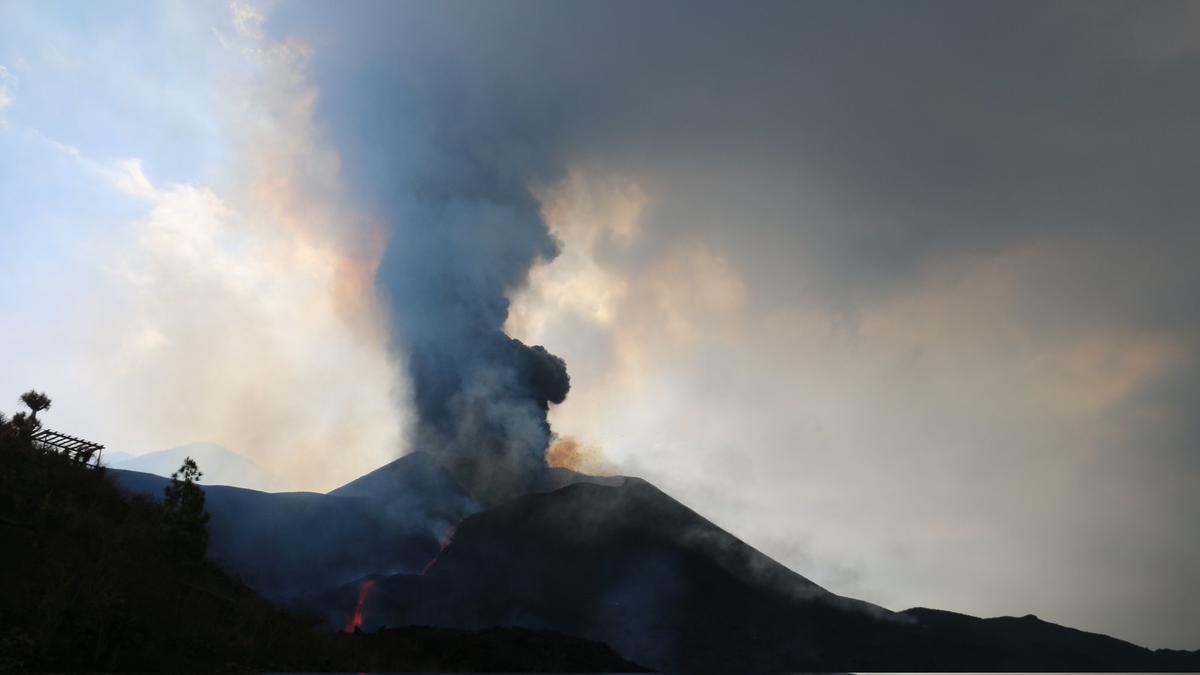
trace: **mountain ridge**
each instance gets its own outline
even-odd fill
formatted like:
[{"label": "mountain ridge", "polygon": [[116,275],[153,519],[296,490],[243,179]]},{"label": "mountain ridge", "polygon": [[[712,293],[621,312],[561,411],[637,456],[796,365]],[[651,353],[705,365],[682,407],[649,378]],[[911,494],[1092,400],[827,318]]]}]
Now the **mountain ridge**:
[{"label": "mountain ridge", "polygon": [[216,443],[195,442],[134,456],[123,453],[112,453],[105,463],[109,468],[134,471],[166,477],[178,469],[186,457],[191,457],[201,466],[206,483],[212,485],[225,485],[267,492],[283,491],[285,481],[245,456]]}]

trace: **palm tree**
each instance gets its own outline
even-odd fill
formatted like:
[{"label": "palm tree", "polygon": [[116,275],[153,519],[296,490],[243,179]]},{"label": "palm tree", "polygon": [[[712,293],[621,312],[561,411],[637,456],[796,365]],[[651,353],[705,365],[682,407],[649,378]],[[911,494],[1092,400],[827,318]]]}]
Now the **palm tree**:
[{"label": "palm tree", "polygon": [[31,390],[21,395],[20,400],[23,403],[31,410],[30,419],[30,423],[37,425],[37,414],[41,411],[51,408],[51,399],[43,393]]},{"label": "palm tree", "polygon": [[51,399],[43,393],[31,390],[21,395],[19,401],[30,409],[30,413],[19,412],[13,415],[11,425],[17,429],[22,438],[29,439],[41,428],[41,423],[37,417],[38,412],[51,408]]}]

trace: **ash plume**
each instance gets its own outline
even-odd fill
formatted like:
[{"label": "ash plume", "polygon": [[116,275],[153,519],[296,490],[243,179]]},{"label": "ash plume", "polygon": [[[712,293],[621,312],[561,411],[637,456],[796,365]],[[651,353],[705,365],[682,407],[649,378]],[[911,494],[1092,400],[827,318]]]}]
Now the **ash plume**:
[{"label": "ash plume", "polygon": [[547,418],[549,404],[563,402],[570,386],[564,361],[541,346],[529,346],[503,333],[511,292],[525,284],[531,266],[558,255],[558,242],[552,237],[527,184],[543,171],[521,158],[535,156],[537,144],[508,128],[452,115],[436,115],[436,131],[421,162],[411,165],[406,199],[393,210],[389,244],[380,264],[377,281],[391,314],[395,344],[406,355],[416,427],[411,446],[439,455],[472,491],[487,500],[504,498],[521,490],[545,464],[544,455],[552,436]]},{"label": "ash plume", "polygon": [[564,361],[543,347],[525,344],[504,334],[510,298],[526,284],[532,266],[555,259],[561,246],[550,231],[530,186],[552,184],[564,175],[571,156],[568,129],[578,105],[560,88],[513,70],[510,58],[497,56],[489,68],[478,68],[471,53],[487,41],[451,39],[456,21],[442,12],[409,12],[397,5],[378,5],[373,12],[313,12],[299,4],[279,6],[271,25],[282,34],[308,33],[317,44],[327,36],[354,36],[355,50],[318,49],[311,68],[322,93],[314,117],[341,158],[340,171],[349,201],[362,208],[386,232],[387,242],[376,271],[376,288],[388,317],[393,350],[406,362],[406,394],[410,400],[409,449],[434,454],[477,499],[494,502],[524,491],[546,468],[545,454],[552,437],[547,417],[550,404],[564,401],[570,385]]}]

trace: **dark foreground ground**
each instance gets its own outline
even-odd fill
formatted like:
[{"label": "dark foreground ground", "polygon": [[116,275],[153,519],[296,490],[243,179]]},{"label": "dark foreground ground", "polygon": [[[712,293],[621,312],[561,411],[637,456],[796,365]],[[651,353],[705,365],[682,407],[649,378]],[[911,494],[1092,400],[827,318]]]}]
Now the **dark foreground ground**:
[{"label": "dark foreground ground", "polygon": [[641,666],[623,659],[606,645],[547,631],[540,631],[518,628],[491,628],[473,632],[451,629],[423,627],[407,627],[398,629],[382,629],[376,633],[346,635],[341,641],[348,644],[348,649],[358,653],[360,669],[379,671],[393,669],[395,664],[404,664],[411,670],[472,672],[647,672]]}]

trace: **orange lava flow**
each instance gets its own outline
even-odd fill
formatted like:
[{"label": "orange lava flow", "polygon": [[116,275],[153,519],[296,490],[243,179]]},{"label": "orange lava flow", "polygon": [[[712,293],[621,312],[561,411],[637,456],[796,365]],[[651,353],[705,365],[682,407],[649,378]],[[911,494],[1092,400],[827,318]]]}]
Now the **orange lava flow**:
[{"label": "orange lava flow", "polygon": [[376,584],[376,580],[366,580],[360,586],[358,593],[357,600],[354,612],[350,620],[346,625],[344,629],[346,633],[352,633],[360,629],[363,623],[365,602],[370,591]]},{"label": "orange lava flow", "polygon": [[434,566],[441,554],[451,542],[456,530],[456,526],[450,526],[449,528],[439,543],[439,550],[424,566],[420,573],[423,576]]}]

